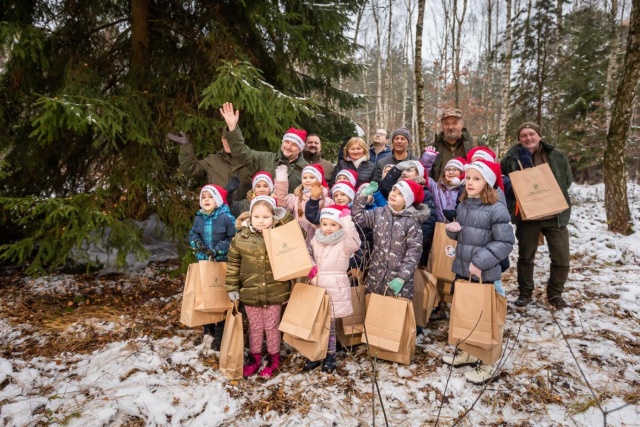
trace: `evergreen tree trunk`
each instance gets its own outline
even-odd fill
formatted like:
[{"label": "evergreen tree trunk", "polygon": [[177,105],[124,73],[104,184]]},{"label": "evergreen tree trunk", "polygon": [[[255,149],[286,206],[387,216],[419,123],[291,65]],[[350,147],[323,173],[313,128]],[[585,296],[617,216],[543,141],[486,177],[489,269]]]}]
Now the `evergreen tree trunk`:
[{"label": "evergreen tree trunk", "polygon": [[425,0],[418,0],[418,14],[416,28],[416,37],[414,70],[416,83],[417,124],[418,126],[418,143],[422,148],[426,143],[426,132],[425,111],[424,88],[424,82],[422,68],[422,53],[423,27],[425,8]]},{"label": "evergreen tree trunk", "polygon": [[604,160],[605,205],[609,230],[627,235],[633,233],[631,216],[627,196],[627,185],[625,173],[625,150],[631,122],[633,103],[640,76],[640,0],[633,0],[630,18],[628,39],[622,78],[618,88],[613,108],[610,127],[607,136],[607,145]]},{"label": "evergreen tree trunk", "polygon": [[507,126],[510,116],[510,89],[511,73],[512,51],[512,21],[511,17],[512,9],[512,0],[506,0],[506,19],[505,42],[505,61],[503,67],[501,103],[501,112],[499,128],[499,136],[497,153],[498,159],[505,152],[508,145],[506,133]]},{"label": "evergreen tree trunk", "polygon": [[149,13],[149,0],[131,0],[131,7],[132,20],[131,29],[131,44],[132,49],[131,66],[132,76],[134,80],[134,88],[143,89],[147,86],[147,75],[150,63],[149,36],[149,27],[148,23]]}]

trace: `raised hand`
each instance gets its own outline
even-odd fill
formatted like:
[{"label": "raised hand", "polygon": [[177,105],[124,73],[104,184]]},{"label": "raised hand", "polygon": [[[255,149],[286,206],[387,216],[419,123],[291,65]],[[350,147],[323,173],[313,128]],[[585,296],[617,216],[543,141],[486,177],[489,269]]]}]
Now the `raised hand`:
[{"label": "raised hand", "polygon": [[229,102],[225,102],[220,110],[222,116],[226,123],[227,127],[229,131],[233,131],[238,123],[239,117],[239,111],[237,110],[234,111],[233,104]]},{"label": "raised hand", "polygon": [[186,145],[190,143],[190,142],[187,136],[184,132],[181,131],[177,134],[169,133],[165,136],[173,142],[177,143],[181,145]]},{"label": "raised hand", "polygon": [[323,187],[321,183],[316,180],[311,186],[310,198],[315,200],[320,199],[323,193]]}]

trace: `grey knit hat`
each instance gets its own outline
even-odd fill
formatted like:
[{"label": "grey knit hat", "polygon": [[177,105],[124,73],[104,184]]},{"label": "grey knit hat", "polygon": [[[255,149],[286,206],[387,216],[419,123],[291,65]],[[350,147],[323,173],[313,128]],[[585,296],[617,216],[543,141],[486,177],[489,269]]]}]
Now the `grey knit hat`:
[{"label": "grey knit hat", "polygon": [[522,130],[525,129],[529,128],[534,130],[541,137],[542,137],[542,133],[541,129],[536,123],[530,122],[525,122],[519,126],[517,133],[517,137],[519,138],[519,136]]},{"label": "grey knit hat", "polygon": [[410,131],[406,128],[404,126],[393,131],[391,138],[392,142],[395,137],[396,136],[401,135],[405,137],[408,141],[410,145],[412,141]]}]

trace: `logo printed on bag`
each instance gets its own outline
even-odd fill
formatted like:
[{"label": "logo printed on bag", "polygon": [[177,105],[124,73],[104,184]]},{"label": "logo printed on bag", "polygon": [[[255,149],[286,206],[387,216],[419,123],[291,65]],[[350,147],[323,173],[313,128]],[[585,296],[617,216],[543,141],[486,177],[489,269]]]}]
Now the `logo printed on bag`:
[{"label": "logo printed on bag", "polygon": [[444,249],[445,251],[445,255],[448,257],[455,257],[456,248],[451,245],[446,245]]},{"label": "logo printed on bag", "polygon": [[283,242],[281,245],[282,250],[283,249],[287,249],[288,245],[288,243],[287,242]]},{"label": "logo printed on bag", "polygon": [[535,183],[532,185],[532,189],[535,191],[538,191],[540,188],[539,184]]}]

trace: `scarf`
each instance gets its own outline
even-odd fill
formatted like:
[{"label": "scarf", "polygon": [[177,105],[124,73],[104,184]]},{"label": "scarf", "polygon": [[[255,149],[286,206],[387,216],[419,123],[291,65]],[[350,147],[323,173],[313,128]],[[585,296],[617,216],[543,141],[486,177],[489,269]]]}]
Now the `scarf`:
[{"label": "scarf", "polygon": [[327,236],[323,234],[321,229],[319,228],[315,230],[315,239],[320,243],[324,245],[333,245],[341,241],[345,236],[345,231],[342,229],[338,230],[331,234]]}]

